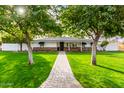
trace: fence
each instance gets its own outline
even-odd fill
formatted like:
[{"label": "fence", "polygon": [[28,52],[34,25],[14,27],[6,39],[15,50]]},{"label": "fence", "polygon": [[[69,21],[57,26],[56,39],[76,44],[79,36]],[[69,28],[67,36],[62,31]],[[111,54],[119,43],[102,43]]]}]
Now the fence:
[{"label": "fence", "polygon": [[[20,51],[20,46],[21,48],[20,44],[16,43],[3,43],[1,47],[2,49],[2,51]],[[27,45],[26,44],[22,44],[22,51],[27,51]],[[40,45],[38,44],[31,44],[32,49],[34,47],[40,47]]]}]

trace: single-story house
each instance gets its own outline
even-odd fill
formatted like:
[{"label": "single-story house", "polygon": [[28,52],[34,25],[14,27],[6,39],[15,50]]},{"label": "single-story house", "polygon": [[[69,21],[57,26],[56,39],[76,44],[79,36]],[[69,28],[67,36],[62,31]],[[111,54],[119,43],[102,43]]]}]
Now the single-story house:
[{"label": "single-story house", "polygon": [[34,47],[33,50],[35,51],[42,50],[40,51],[45,50],[47,51],[48,50],[63,51],[80,51],[87,50],[91,50],[92,40],[88,39],[80,39],[76,38],[64,37],[59,38],[61,37],[57,38],[47,38],[34,40],[33,43],[38,44],[41,46],[39,47]]},{"label": "single-story house", "polygon": [[[92,40],[90,39],[83,39],[68,37],[55,37],[53,38],[36,38],[32,41],[31,46],[33,51],[90,51],[92,46]],[[107,45],[105,50],[108,51],[124,51],[124,40],[123,38],[115,37],[113,38],[107,39],[109,42],[109,44]],[[21,48],[20,44],[16,43],[3,43],[1,47],[0,45],[1,50],[4,51],[20,51],[20,46]],[[22,46],[22,51],[26,51],[27,49],[27,45],[23,43]],[[102,51],[102,49],[98,43],[97,48],[97,50],[100,51]],[[100,43],[105,40],[107,40],[103,38],[99,40],[99,44]]]},{"label": "single-story house", "polygon": [[[34,52],[35,51],[86,51],[91,50],[92,42],[92,40],[88,39],[82,39],[67,37],[57,37],[53,38],[43,38],[35,39],[33,40],[31,45]],[[2,51],[19,51],[20,49],[20,44],[17,44],[13,43],[15,44],[9,43],[3,43],[2,46]],[[22,44],[22,50],[25,51],[27,50],[27,48],[26,44]]]}]

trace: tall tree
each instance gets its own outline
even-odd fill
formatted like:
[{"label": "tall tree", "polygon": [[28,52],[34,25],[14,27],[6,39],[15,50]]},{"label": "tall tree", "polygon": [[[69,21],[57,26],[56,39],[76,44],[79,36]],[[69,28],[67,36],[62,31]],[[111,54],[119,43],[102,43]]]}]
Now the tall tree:
[{"label": "tall tree", "polygon": [[[39,35],[45,35],[49,33],[56,33],[61,30],[59,26],[56,24],[54,19],[49,15],[48,11],[50,8],[50,6],[7,6],[5,9],[5,7],[2,9],[6,10],[4,14],[4,20],[3,25],[0,26],[1,29],[9,33],[12,31],[6,29],[8,29],[8,28],[12,29],[13,27],[19,30],[16,30],[16,33],[18,33],[18,31],[21,31],[23,34],[26,41],[25,41],[27,45],[28,51],[29,64],[33,64],[34,62],[33,63],[32,49],[31,44],[32,36]],[[10,8],[7,8],[8,7]]]},{"label": "tall tree", "polygon": [[108,36],[113,36],[118,34],[122,31],[121,28],[120,24],[121,24],[119,16],[119,12],[115,6],[68,6],[64,8],[60,13],[61,16],[60,17],[63,24],[63,26],[64,24],[67,30],[68,28],[69,33],[74,34],[72,33],[76,34],[81,37],[84,36],[86,36],[92,39],[93,43],[92,46],[92,50],[91,63],[94,65],[96,65],[96,58],[97,44],[101,35]]},{"label": "tall tree", "polygon": [[0,31],[0,49],[1,51],[2,40],[2,36]]}]

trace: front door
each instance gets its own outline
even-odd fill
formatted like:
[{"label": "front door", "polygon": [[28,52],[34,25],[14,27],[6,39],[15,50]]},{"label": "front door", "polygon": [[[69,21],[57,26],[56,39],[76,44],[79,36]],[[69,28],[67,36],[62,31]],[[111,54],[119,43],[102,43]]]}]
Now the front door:
[{"label": "front door", "polygon": [[60,51],[64,51],[64,42],[60,42]]}]

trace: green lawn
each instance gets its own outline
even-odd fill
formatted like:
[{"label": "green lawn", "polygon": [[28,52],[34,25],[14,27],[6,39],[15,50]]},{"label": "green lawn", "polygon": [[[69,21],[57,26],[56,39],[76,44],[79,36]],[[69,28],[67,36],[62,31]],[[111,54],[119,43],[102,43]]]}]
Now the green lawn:
[{"label": "green lawn", "polygon": [[35,64],[31,65],[28,65],[27,54],[26,52],[18,53],[20,52],[0,52],[0,87],[27,87],[25,88],[29,87],[31,88],[38,87],[45,81],[48,76],[53,65],[57,55],[57,52],[51,52],[43,53],[37,52],[39,53],[33,53],[33,57],[34,57]]},{"label": "green lawn", "polygon": [[97,55],[97,66],[92,66],[90,62],[90,57],[91,57],[90,53],[79,53],[69,52],[71,53],[67,53],[68,58],[73,72],[77,80],[80,82],[83,87],[94,88],[118,88],[123,87],[124,89],[124,52],[98,52]]}]

